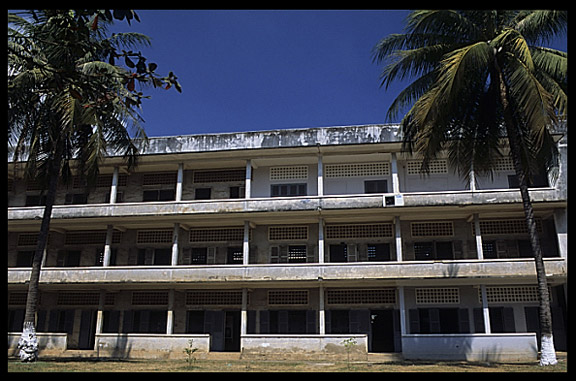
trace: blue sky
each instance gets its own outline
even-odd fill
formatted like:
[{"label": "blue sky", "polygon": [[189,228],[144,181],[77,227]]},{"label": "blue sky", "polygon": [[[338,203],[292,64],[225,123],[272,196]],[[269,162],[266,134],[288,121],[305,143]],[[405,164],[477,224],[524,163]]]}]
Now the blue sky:
[{"label": "blue sky", "polygon": [[153,97],[143,101],[144,128],[149,136],[159,136],[312,127],[387,123],[385,116],[389,105],[403,87],[400,82],[386,90],[380,87],[380,66],[372,62],[372,49],[379,40],[392,33],[402,33],[405,18],[409,11],[393,10],[137,10],[141,22],[132,22],[131,27],[124,22],[116,22],[113,30],[140,32],[152,38],[152,47],[141,50],[149,61],[158,63],[157,73],[164,75],[173,70],[184,90],[181,94],[173,90],[147,89],[143,92]]}]

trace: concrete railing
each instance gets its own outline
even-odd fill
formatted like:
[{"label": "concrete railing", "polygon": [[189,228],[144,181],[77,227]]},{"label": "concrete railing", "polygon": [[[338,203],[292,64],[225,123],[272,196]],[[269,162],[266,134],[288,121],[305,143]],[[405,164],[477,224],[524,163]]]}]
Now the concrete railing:
[{"label": "concrete railing", "polygon": [[246,334],[241,337],[242,354],[262,356],[273,355],[277,358],[279,357],[298,357],[310,355],[315,356],[321,355],[328,356],[333,355],[337,356],[346,355],[347,351],[343,341],[350,339],[354,339],[355,343],[349,347],[351,358],[368,354],[368,337],[364,334],[326,334],[322,335],[318,334]]},{"label": "concrete railing", "polygon": [[476,334],[411,334],[402,336],[402,351],[404,359],[433,360],[456,360],[496,362],[517,361],[536,361],[538,353],[536,333],[502,333],[488,334],[478,333]]},{"label": "concrete railing", "polygon": [[198,349],[199,354],[209,352],[210,344],[210,334],[170,334],[172,335],[161,334],[129,333],[131,334],[102,333],[104,334],[96,334],[96,349],[100,357],[123,358],[142,358],[181,359],[185,358],[184,349],[189,347],[189,340],[193,340],[192,346]]},{"label": "concrete railing", "polygon": [[[230,284],[236,283],[240,285],[247,283],[297,281],[363,280],[444,279],[462,279],[515,276],[535,279],[534,259],[517,259],[422,261],[330,263],[320,264],[309,263],[305,264],[258,264],[250,265],[144,266],[76,267],[61,268],[57,267],[46,267],[42,269],[40,280],[42,284],[126,284],[127,279],[138,284],[209,283],[226,282]],[[545,262],[547,275],[551,277],[566,277],[567,271],[565,258],[546,258]],[[25,284],[30,278],[30,268],[8,268],[8,284]]]},{"label": "concrete railing", "polygon": [[[57,356],[62,354],[67,348],[67,333],[59,333],[37,332],[37,336],[39,347],[39,355],[44,356]],[[17,347],[21,334],[20,332],[8,332],[8,356],[18,356],[18,351]]]}]

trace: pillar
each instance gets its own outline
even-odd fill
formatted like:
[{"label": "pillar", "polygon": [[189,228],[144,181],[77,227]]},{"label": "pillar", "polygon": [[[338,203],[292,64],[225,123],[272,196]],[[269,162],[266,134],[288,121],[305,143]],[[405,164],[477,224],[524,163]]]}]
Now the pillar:
[{"label": "pillar", "polygon": [[391,156],[391,163],[392,183],[393,194],[398,194],[400,193],[398,172],[397,161],[396,153],[392,151]]},{"label": "pillar", "polygon": [[246,166],[245,185],[245,198],[247,199],[251,198],[251,188],[252,168],[252,162],[249,158],[246,162]]},{"label": "pillar", "polygon": [[403,261],[403,251],[402,244],[401,231],[400,220],[400,216],[395,216],[395,239],[396,255],[398,263]]},{"label": "pillar", "polygon": [[323,218],[319,218],[318,231],[318,263],[323,264],[324,262],[324,254],[325,250],[324,237],[324,222]]},{"label": "pillar", "polygon": [[320,284],[319,289],[319,314],[318,318],[319,324],[319,333],[320,335],[324,335],[326,334],[325,325],[325,301],[324,288],[322,284]]},{"label": "pillar", "polygon": [[474,221],[475,236],[476,242],[476,247],[477,255],[479,260],[483,260],[484,259],[483,254],[483,248],[481,232],[479,219],[479,215],[478,213],[474,213],[473,217]]},{"label": "pillar", "polygon": [[180,201],[182,200],[183,180],[183,163],[179,163],[178,166],[177,178],[176,189],[175,201]]},{"label": "pillar", "polygon": [[241,320],[241,331],[240,333],[241,337],[246,335],[247,333],[247,303],[248,297],[247,292],[248,292],[246,288],[242,288],[242,299]]},{"label": "pillar", "polygon": [[175,290],[171,289],[169,290],[168,299],[167,321],[166,328],[166,334],[169,335],[173,334],[174,320],[174,291]]},{"label": "pillar", "polygon": [[322,154],[318,153],[318,166],[317,185],[318,193],[317,191],[318,196],[322,196],[324,195],[323,184],[323,159]]},{"label": "pillar", "polygon": [[481,284],[480,288],[481,292],[481,296],[483,313],[484,325],[485,329],[485,333],[490,334],[491,332],[490,317],[488,303],[487,297],[486,286]]},{"label": "pillar", "polygon": [[250,229],[250,225],[249,221],[244,221],[243,248],[243,265],[248,265],[249,263],[249,245]]},{"label": "pillar", "polygon": [[399,308],[400,310],[400,327],[401,335],[405,335],[407,334],[406,323],[406,314],[405,303],[404,286],[399,286],[398,289]]},{"label": "pillar", "polygon": [[113,235],[113,225],[109,224],[107,227],[104,250],[103,259],[103,267],[107,267],[110,266],[111,251],[111,247]]},{"label": "pillar", "polygon": [[172,246],[171,265],[175,267],[178,263],[179,249],[179,233],[180,227],[179,223],[174,223],[173,233]]},{"label": "pillar", "polygon": [[119,174],[119,168],[116,166],[114,169],[112,180],[112,184],[110,190],[110,202],[108,203],[112,204],[116,203],[117,195],[118,180]]}]

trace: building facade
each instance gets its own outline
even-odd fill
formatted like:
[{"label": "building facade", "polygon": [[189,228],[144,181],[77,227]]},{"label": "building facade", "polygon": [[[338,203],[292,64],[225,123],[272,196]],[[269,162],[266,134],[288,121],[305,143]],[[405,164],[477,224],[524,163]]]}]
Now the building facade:
[{"label": "building facade", "polygon": [[[62,356],[72,349],[107,357],[180,357],[190,339],[203,352],[231,351],[246,354],[341,354],[344,340],[354,337],[356,352],[394,352],[406,358],[515,360],[536,359],[538,348],[538,302],[535,271],[519,192],[515,186],[513,166],[508,158],[502,158],[492,176],[461,180],[442,156],[431,163],[429,175],[420,174],[420,160],[401,151],[401,139],[397,125],[373,125],[151,138],[135,171],[128,173],[121,159],[112,153],[103,163],[96,186],[90,189],[77,179],[60,187],[52,214],[51,230],[40,279],[40,300],[37,323],[42,352]],[[567,215],[566,166],[567,138],[560,131],[557,135],[561,167],[555,175],[545,173],[532,179],[530,194],[533,201],[551,295],[556,350],[566,350]],[[39,185],[13,177],[20,165],[9,161],[8,206],[8,316],[9,354],[14,352],[22,325],[30,267],[43,209],[43,197]]]}]

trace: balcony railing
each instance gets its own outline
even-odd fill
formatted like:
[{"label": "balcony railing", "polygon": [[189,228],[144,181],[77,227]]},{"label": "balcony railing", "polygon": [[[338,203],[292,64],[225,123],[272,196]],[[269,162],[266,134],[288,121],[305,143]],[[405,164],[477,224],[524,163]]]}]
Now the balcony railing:
[{"label": "balcony railing", "polygon": [[[508,277],[534,279],[536,276],[533,259],[495,259],[493,260],[468,260],[344,263],[306,264],[263,264],[241,265],[179,266],[136,266],[43,268],[40,278],[41,284],[96,284],[124,284],[128,282],[140,284],[213,283],[225,282],[231,285],[251,284],[277,282],[306,282],[355,281],[359,280],[368,281],[387,280],[391,281],[441,279],[465,279],[499,277]],[[545,258],[546,275],[550,277],[565,278],[567,274],[566,262],[564,258]],[[30,268],[9,268],[8,273],[8,284],[23,284],[29,281]]]}]

